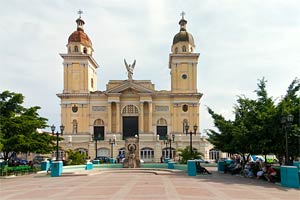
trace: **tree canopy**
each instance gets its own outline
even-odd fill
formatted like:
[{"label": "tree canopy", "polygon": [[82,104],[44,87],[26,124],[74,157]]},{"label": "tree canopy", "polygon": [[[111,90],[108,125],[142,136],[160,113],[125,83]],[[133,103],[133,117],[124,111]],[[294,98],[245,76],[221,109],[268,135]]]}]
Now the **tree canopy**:
[{"label": "tree canopy", "polygon": [[8,91],[3,91],[0,95],[0,149],[4,154],[4,159],[6,160],[10,159],[11,153],[25,153],[29,152],[42,153],[49,153],[54,150],[55,146],[56,137],[53,136],[46,133],[38,133],[36,129],[41,129],[47,127],[47,119],[39,116],[37,111],[41,108],[37,106],[34,107],[26,108],[22,106],[25,97],[21,94]]},{"label": "tree canopy", "polygon": [[222,115],[215,113],[210,107],[208,110],[212,117],[217,130],[212,129],[208,130],[209,141],[218,149],[224,152],[233,153],[237,153],[243,155],[244,159],[246,154],[260,154],[265,155],[273,153],[282,158],[285,153],[285,136],[284,131],[280,122],[282,117],[291,114],[294,116],[292,127],[288,132],[288,138],[289,156],[291,160],[298,156],[300,152],[300,132],[299,128],[300,102],[300,97],[299,93],[300,89],[300,83],[299,79],[294,79],[288,88],[285,96],[277,101],[280,101],[278,103],[269,96],[266,89],[266,81],[264,78],[257,83],[258,88],[255,92],[258,98],[254,99],[251,99],[244,96],[238,96],[237,102],[234,109],[235,120],[226,120]]}]

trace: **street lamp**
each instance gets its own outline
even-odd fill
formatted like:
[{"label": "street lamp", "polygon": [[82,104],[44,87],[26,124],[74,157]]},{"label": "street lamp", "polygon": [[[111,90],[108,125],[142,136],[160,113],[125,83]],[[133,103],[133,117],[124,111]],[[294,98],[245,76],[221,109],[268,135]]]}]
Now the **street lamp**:
[{"label": "street lamp", "polygon": [[98,156],[97,153],[97,141],[99,140],[98,136],[94,135],[96,134],[94,132],[93,139],[95,142],[95,158],[96,160]]},{"label": "street lamp", "polygon": [[288,132],[290,128],[291,130],[293,119],[294,116],[291,114],[287,115],[289,116],[283,116],[281,119],[281,121],[282,127],[285,133],[285,165],[289,165],[290,164],[289,161],[288,144]]},{"label": "street lamp", "polygon": [[192,136],[193,134],[196,135],[196,133],[198,126],[195,124],[193,127],[194,132],[190,131],[189,133],[189,125],[187,123],[185,126],[186,135],[190,134],[188,135],[190,135],[190,149],[191,155],[193,151],[192,144]]},{"label": "street lamp", "polygon": [[110,137],[109,142],[110,146],[111,144],[111,158],[113,158],[113,146],[115,143],[115,139],[111,139]]},{"label": "street lamp", "polygon": [[[59,137],[58,139],[59,134],[63,135],[63,132],[65,127],[62,125],[61,124],[60,129],[61,133],[60,134],[57,130],[56,135],[56,142],[57,140],[56,148],[56,161],[59,161],[59,152],[58,154],[59,150],[59,146],[58,141],[59,143]],[[51,127],[52,134],[54,135],[54,132],[56,128],[53,124]]]},{"label": "street lamp", "polygon": [[164,140],[164,142],[166,146],[166,149],[168,144],[169,144],[170,159],[172,159],[172,146],[171,145],[173,141],[174,143],[175,136],[176,135],[172,134],[172,137],[168,136],[165,138],[167,140]]}]

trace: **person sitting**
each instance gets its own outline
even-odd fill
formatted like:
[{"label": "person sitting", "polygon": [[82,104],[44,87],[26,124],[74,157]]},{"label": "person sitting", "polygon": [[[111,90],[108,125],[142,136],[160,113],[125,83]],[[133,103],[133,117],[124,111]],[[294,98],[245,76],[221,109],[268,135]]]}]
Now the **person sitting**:
[{"label": "person sitting", "polygon": [[206,168],[201,166],[200,163],[201,162],[196,162],[196,168],[197,172],[203,174],[208,173],[206,174],[211,174],[211,172],[209,172]]},{"label": "person sitting", "polygon": [[275,170],[276,169],[273,169],[271,165],[267,165],[267,171],[264,175],[267,180],[268,181],[274,183],[275,181],[275,177],[277,173]]},{"label": "person sitting", "polygon": [[264,163],[263,162],[261,170],[257,172],[257,177],[255,178],[260,179],[260,177],[264,177],[264,175],[267,171],[267,169]]},{"label": "person sitting", "polygon": [[244,176],[247,177],[252,178],[254,175],[252,169],[251,163],[247,163],[245,166],[245,167],[243,171]]}]

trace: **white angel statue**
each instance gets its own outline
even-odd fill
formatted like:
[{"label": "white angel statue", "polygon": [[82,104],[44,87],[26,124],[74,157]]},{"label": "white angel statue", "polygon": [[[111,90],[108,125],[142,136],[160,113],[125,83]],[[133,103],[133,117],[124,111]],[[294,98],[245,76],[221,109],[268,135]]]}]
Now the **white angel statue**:
[{"label": "white angel statue", "polygon": [[132,80],[133,75],[133,71],[136,63],[136,60],[134,60],[133,64],[129,64],[129,66],[124,58],[124,62],[128,73],[128,79],[131,80]]}]

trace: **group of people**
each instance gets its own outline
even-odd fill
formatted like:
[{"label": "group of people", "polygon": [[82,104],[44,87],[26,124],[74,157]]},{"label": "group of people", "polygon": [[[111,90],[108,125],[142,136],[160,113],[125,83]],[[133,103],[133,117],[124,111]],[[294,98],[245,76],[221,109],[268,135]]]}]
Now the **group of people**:
[{"label": "group of people", "polygon": [[243,169],[242,163],[240,157],[233,159],[230,164],[226,164],[225,166],[224,173],[231,173],[232,175],[237,174],[241,174],[245,176],[246,177],[260,179],[265,179],[270,182],[275,182],[277,173],[275,169],[269,164],[267,164],[260,159],[257,158],[255,162],[247,162]]},{"label": "group of people", "polygon": [[246,164],[244,169],[243,172],[244,176],[247,177],[259,179],[263,179],[263,178],[270,182],[274,182],[273,183],[276,181],[276,177],[277,173],[275,169],[269,164],[266,164],[266,163],[259,160],[256,160],[256,162],[250,162]]}]

